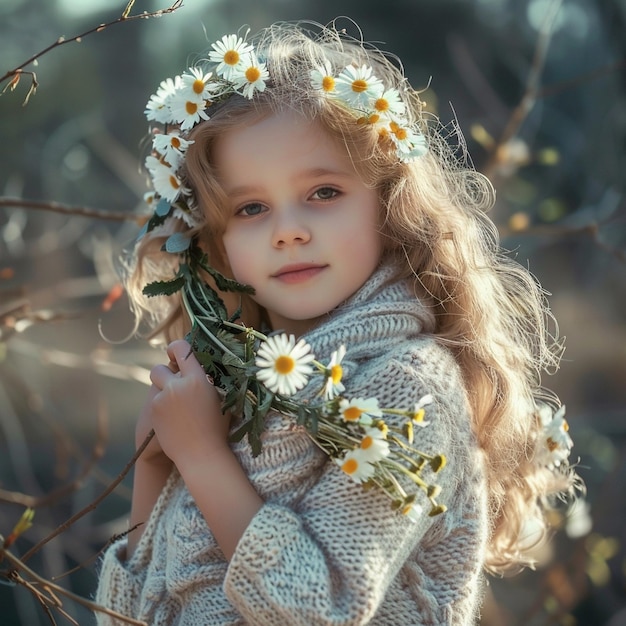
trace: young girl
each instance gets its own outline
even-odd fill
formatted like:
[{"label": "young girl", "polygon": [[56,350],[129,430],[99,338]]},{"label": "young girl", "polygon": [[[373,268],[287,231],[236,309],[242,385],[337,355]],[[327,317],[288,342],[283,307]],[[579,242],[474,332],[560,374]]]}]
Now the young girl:
[{"label": "young girl", "polygon": [[[147,163],[159,204],[136,248],[126,284],[139,316],[147,318],[166,341],[168,362],[151,370],[152,386],[136,427],[136,445],[141,445],[153,428],[155,435],[135,465],[130,534],[107,549],[102,564],[97,599],[104,606],[154,625],[473,624],[480,608],[483,571],[503,572],[532,562],[528,552],[547,528],[543,513],[553,495],[571,488],[575,477],[566,460],[571,446],[563,414],[540,388],[540,371],[558,365],[558,353],[546,328],[547,311],[540,288],[528,272],[500,253],[495,227],[484,214],[494,200],[491,187],[482,176],[457,161],[398,67],[379,51],[327,27],[312,35],[299,25],[277,24],[252,39],[228,36],[214,44],[206,62],[163,84],[147,106],[147,119],[163,125]],[[379,424],[380,441],[396,425],[426,453],[443,453],[447,462],[433,486],[391,507],[387,493],[370,480],[374,467],[359,450],[328,454],[292,416],[271,409],[264,418],[260,453],[245,439],[231,437],[246,417],[224,409],[229,384],[212,380],[183,338],[192,326],[182,294],[148,300],[142,292],[146,284],[188,277],[180,268],[190,239],[198,244],[214,269],[254,289],[253,295],[225,296],[234,325],[293,336],[257,353],[256,367],[268,387],[312,407],[319,397],[295,375],[307,373],[312,357],[328,363],[326,394],[344,413],[356,408],[363,425]],[[362,414],[380,415],[366,399],[374,398],[380,407],[415,407],[410,430],[393,410],[384,416],[387,426]],[[100,612],[99,624],[122,623]],[[393,477],[388,482],[403,493],[405,482]],[[430,480],[442,462],[425,470]]]}]

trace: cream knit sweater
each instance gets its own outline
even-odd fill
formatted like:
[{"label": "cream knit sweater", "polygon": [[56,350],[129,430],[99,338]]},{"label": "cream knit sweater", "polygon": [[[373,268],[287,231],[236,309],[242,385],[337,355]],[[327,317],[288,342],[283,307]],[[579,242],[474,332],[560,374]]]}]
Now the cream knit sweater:
[{"label": "cream knit sweater", "polygon": [[[347,346],[344,374],[347,397],[378,397],[381,406],[409,407],[424,394],[431,393],[436,400],[428,409],[430,424],[416,433],[421,449],[446,453],[449,463],[436,479],[443,489],[440,501],[448,506],[446,514],[431,518],[427,501],[422,502],[425,512],[416,524],[390,509],[390,500],[374,490],[366,491],[352,481],[313,444],[301,428],[277,414],[269,416],[260,456],[253,458],[245,441],[232,446],[249,479],[265,502],[244,533],[230,562],[226,561],[179,474],[174,470],[155,506],[132,558],[125,562],[125,539],[112,545],[103,558],[96,601],[154,626],[267,625],[301,626],[370,624],[379,626],[442,625],[466,626],[474,623],[481,595],[482,569],[487,532],[485,487],[480,456],[470,429],[466,396],[459,370],[451,355],[428,334],[433,328],[433,314],[417,300],[406,284],[394,282],[391,267],[383,267],[344,305],[305,337],[321,362],[343,343]],[[122,624],[99,613],[98,625]]]}]

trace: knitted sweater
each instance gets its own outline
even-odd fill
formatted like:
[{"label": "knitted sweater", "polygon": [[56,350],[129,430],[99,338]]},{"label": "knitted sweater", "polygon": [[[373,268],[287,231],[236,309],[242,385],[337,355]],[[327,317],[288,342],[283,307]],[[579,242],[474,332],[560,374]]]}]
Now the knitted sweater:
[{"label": "knitted sweater", "polygon": [[[394,281],[391,267],[383,267],[344,305],[335,310],[324,323],[304,336],[322,362],[343,343],[348,348],[344,364],[345,397],[378,397],[381,406],[411,407],[423,394],[432,394],[435,402],[427,408],[430,424],[415,434],[420,449],[446,453],[448,464],[436,477],[442,491],[439,501],[449,508],[445,514],[429,518],[429,503],[424,497],[424,514],[415,522],[390,508],[390,499],[375,490],[365,491],[313,444],[306,433],[291,420],[277,414],[268,415],[261,454],[254,459],[245,440],[231,446],[264,504],[253,518],[227,562],[176,469],[171,474],[155,506],[132,558],[125,560],[126,540],[111,545],[103,557],[96,602],[155,626],[279,625],[296,626],[373,624],[378,626],[441,625],[467,626],[474,623],[481,595],[482,569],[487,531],[485,486],[480,455],[471,430],[466,395],[459,369],[449,352],[427,334],[434,329],[433,315],[415,296],[408,284]],[[99,626],[122,624],[98,613]]]}]

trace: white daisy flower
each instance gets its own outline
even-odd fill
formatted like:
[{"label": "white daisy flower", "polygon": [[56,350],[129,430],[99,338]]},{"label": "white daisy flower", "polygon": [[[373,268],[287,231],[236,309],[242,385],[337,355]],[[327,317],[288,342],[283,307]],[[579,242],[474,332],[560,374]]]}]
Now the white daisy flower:
[{"label": "white daisy flower", "polygon": [[294,335],[283,334],[270,337],[262,343],[257,353],[255,364],[260,368],[256,375],[257,379],[264,383],[270,391],[287,396],[292,395],[306,385],[308,376],[313,372],[310,363],[315,357],[310,353],[311,347],[302,339],[296,343]]},{"label": "white daisy flower", "polygon": [[342,382],[343,369],[341,363],[346,352],[345,346],[341,345],[339,349],[333,352],[325,373],[327,378],[323,390],[324,399],[329,400],[335,397],[345,390],[345,388]]},{"label": "white daisy flower", "polygon": [[550,406],[542,405],[539,410],[539,416],[543,427],[543,431],[540,436],[536,453],[536,460],[547,467],[558,466],[569,457],[570,451],[573,446],[573,442],[568,432],[569,426],[564,417],[565,411],[565,406],[561,406],[554,415]]},{"label": "white daisy flower", "polygon": [[244,57],[239,67],[234,69],[231,76],[231,79],[237,89],[243,88],[242,92],[245,97],[251,99],[256,91],[263,92],[266,87],[266,82],[269,78],[269,73],[266,68],[265,64],[259,62],[255,55],[251,54]]},{"label": "white daisy flower", "polygon": [[210,98],[212,94],[216,91],[216,84],[211,82],[212,72],[204,73],[202,69],[198,67],[190,67],[181,77],[181,86],[190,100],[197,100],[198,103],[203,103]]},{"label": "white daisy flower", "polygon": [[153,136],[153,147],[171,166],[175,171],[184,157],[184,154],[188,146],[195,142],[183,138],[177,133],[172,133],[166,134],[160,133]]},{"label": "white daisy flower", "polygon": [[389,123],[389,135],[398,150],[398,156],[406,158],[412,158],[423,155],[427,150],[426,142],[424,137],[421,133],[417,132],[412,128],[401,124],[394,120]]},{"label": "white daisy flower", "polygon": [[193,228],[198,226],[200,224],[198,222],[189,210],[185,210],[179,206],[175,206],[172,215],[175,218],[182,220],[189,228]]},{"label": "white daisy flower", "polygon": [[352,66],[347,66],[339,75],[336,79],[336,92],[338,97],[344,100],[350,105],[363,108],[367,108],[370,101],[378,99],[383,93],[384,87],[381,81],[373,75],[373,71],[371,67],[364,65],[359,68]]},{"label": "white daisy flower", "polygon": [[376,398],[365,399],[361,398],[355,398],[350,400],[342,399],[339,404],[339,412],[343,419],[348,422],[358,422],[367,426],[372,424],[371,417],[382,417],[382,412],[380,409]]},{"label": "white daisy flower", "polygon": [[424,407],[432,403],[433,399],[432,395],[428,394],[418,400],[415,404],[412,411],[409,412],[409,415],[413,423],[421,427],[427,426],[430,422],[428,421],[424,421],[425,411]]},{"label": "white daisy flower", "polygon": [[400,97],[400,92],[396,89],[388,89],[379,97],[372,101],[372,107],[378,114],[388,118],[393,117],[402,116],[405,114],[406,108]]},{"label": "white daisy flower", "polygon": [[175,95],[180,86],[180,75],[173,78],[167,78],[161,82],[156,93],[151,96],[146,106],[145,113],[147,119],[165,124],[175,121],[171,118],[171,111],[169,105],[170,101]]},{"label": "white daisy flower", "polygon": [[374,427],[365,429],[365,434],[360,443],[359,449],[363,458],[370,463],[374,463],[389,455],[390,451],[389,445],[385,437],[387,436],[378,428]]},{"label": "white daisy flower", "polygon": [[408,147],[408,151],[404,150],[399,150],[398,155],[401,161],[407,162],[424,155],[428,152],[428,145],[426,139],[423,134],[416,132],[412,142]]},{"label": "white daisy flower", "polygon": [[176,123],[180,124],[180,129],[183,131],[190,129],[201,120],[208,120],[209,118],[204,109],[204,103],[199,103],[195,100],[190,100],[184,92],[177,92],[170,100],[170,108],[172,116]]},{"label": "white daisy flower", "polygon": [[155,191],[163,198],[170,202],[174,202],[179,195],[181,190],[181,182],[172,168],[155,157],[151,155],[146,158],[145,164],[150,173]]},{"label": "white daisy flower", "polygon": [[317,67],[310,71],[311,86],[317,90],[326,93],[334,93],[336,83],[333,75],[331,66],[329,62],[325,61],[323,65]]},{"label": "white daisy flower", "polygon": [[413,502],[407,504],[403,507],[402,512],[407,518],[413,522],[417,522],[420,518],[424,509],[418,504]]},{"label": "white daisy flower", "polygon": [[336,464],[357,483],[361,483],[366,481],[374,475],[375,471],[375,467],[365,459],[360,449],[346,451],[343,456],[338,458],[333,458]]},{"label": "white daisy flower", "polygon": [[151,208],[156,205],[156,192],[152,190],[145,193],[144,192],[143,198],[144,202]]},{"label": "white daisy flower", "polygon": [[209,54],[209,60],[218,63],[216,69],[216,73],[227,80],[230,80],[234,71],[240,63],[243,56],[253,52],[253,47],[235,34],[223,36],[221,40],[211,45],[213,49]]}]

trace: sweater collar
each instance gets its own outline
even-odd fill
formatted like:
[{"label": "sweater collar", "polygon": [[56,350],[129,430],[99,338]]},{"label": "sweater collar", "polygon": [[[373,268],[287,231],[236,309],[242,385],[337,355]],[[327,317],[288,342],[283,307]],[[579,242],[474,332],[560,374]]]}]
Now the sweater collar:
[{"label": "sweater collar", "polygon": [[432,309],[417,296],[410,280],[398,279],[396,268],[388,262],[380,266],[357,292],[334,310],[316,327],[305,334],[303,338],[310,344],[318,360],[327,361],[333,351],[343,344],[348,351],[344,360],[345,369],[351,372],[350,362],[358,362],[389,351],[394,346],[415,338],[421,333],[434,331],[435,321]]}]

